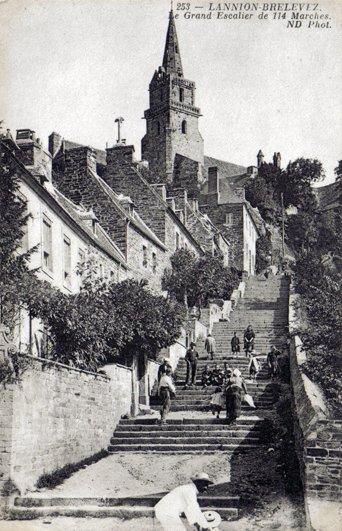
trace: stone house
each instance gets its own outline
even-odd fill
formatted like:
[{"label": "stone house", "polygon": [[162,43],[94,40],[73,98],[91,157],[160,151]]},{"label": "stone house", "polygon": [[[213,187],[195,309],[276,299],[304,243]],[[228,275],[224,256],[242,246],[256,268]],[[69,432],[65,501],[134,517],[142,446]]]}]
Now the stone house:
[{"label": "stone house", "polygon": [[[82,284],[81,265],[87,266],[97,277],[113,281],[121,281],[131,274],[124,255],[102,226],[92,210],[87,210],[76,205],[53,186],[51,179],[51,171],[52,163],[50,154],[44,151],[32,130],[19,130],[15,141],[8,131],[6,136],[0,138],[1,154],[14,170],[20,185],[19,199],[25,203],[29,217],[22,240],[21,249],[24,252],[36,247],[30,258],[30,266],[36,270],[39,278],[66,293],[77,293]],[[23,311],[19,322],[16,336],[22,351],[28,349],[32,354],[41,340],[40,323],[32,319]]]}]

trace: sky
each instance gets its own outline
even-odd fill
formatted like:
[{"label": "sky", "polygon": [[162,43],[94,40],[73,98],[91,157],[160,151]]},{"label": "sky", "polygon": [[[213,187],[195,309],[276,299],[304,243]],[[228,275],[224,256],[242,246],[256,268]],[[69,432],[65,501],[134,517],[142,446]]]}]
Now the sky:
[{"label": "sky", "polygon": [[[0,118],[11,131],[21,128],[32,128],[47,146],[48,135],[53,131],[59,132],[64,138],[103,149],[116,141],[115,117],[124,116],[123,134],[128,143],[135,144],[137,157],[140,158],[140,141],[145,132],[144,110],[148,108],[148,86],[155,69],[161,64],[168,21],[169,0],[0,0]],[[250,20],[187,19],[174,1],[174,12],[179,15],[176,24],[185,78],[196,82],[196,106],[201,107],[200,130],[205,142],[205,154],[242,165],[255,165],[257,151],[262,148],[266,161],[271,159],[274,151],[281,152],[283,165],[299,157],[317,158],[323,163],[327,177],[324,184],[334,180],[334,169],[342,155],[342,66],[340,56],[342,41],[342,1],[319,3],[320,14],[328,14],[331,28],[307,28],[307,21],[299,28],[288,28],[285,20],[260,20],[255,16]],[[209,2],[200,0],[191,2],[189,12],[197,13],[195,6],[202,6],[202,13],[208,14]],[[259,14],[264,3],[259,2]]]}]

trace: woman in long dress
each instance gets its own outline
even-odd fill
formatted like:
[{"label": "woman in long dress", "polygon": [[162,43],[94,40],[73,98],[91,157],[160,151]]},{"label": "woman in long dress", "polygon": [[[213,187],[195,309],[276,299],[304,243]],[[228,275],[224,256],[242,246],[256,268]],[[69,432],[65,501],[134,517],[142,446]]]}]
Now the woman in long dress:
[{"label": "woman in long dress", "polygon": [[237,418],[241,415],[241,405],[244,392],[247,393],[246,385],[241,375],[241,372],[236,368],[227,382],[226,393],[226,408],[227,412],[226,415],[229,422],[231,423],[235,422]]}]

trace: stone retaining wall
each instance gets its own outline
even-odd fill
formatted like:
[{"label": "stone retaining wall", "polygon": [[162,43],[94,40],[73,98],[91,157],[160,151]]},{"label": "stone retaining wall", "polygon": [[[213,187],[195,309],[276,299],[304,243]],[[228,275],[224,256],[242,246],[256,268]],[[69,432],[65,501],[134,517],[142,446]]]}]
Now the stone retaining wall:
[{"label": "stone retaining wall", "polygon": [[132,370],[119,366],[113,368],[112,378],[69,368],[63,365],[36,358],[31,358],[30,366],[23,375],[20,383],[0,387],[0,490],[10,481],[21,493],[33,488],[40,477],[70,464],[76,463],[95,454],[108,446],[112,433],[122,414],[130,413],[132,389]]},{"label": "stone retaining wall", "polygon": [[300,366],[303,361],[303,354],[300,350],[299,338],[295,337],[292,342],[290,359],[292,380],[297,418],[296,434],[297,440],[297,449],[301,465],[301,473],[305,495],[323,497],[328,500],[337,500],[341,498],[341,475],[342,453],[341,449],[342,431],[342,420],[335,420],[330,418],[320,390],[306,375],[301,372]]},{"label": "stone retaining wall", "polygon": [[[328,501],[337,501],[341,499],[341,473],[342,453],[341,449],[342,431],[342,421],[331,418],[324,396],[320,388],[304,374],[302,366],[306,361],[306,355],[299,337],[293,335],[290,346],[290,363],[296,418],[295,430],[297,454],[300,463],[307,517],[314,529],[317,529],[314,520],[313,509],[318,498]],[[294,332],[296,323],[295,306],[296,297],[293,293],[290,297],[290,332]]]}]

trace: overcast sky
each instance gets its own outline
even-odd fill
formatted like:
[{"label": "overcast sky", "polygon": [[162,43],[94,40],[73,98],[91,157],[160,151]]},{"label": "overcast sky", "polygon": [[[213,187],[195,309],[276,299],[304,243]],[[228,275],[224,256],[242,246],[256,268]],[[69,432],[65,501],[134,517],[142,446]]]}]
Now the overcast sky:
[{"label": "overcast sky", "polygon": [[[56,131],[71,140],[101,148],[114,143],[116,136],[114,120],[118,115],[125,118],[124,135],[129,143],[135,143],[138,158],[140,154],[140,141],[145,131],[143,112],[148,106],[148,86],[154,71],[161,64],[168,19],[169,2],[161,0],[0,0],[0,59],[3,76],[0,90],[1,118],[5,119],[5,126],[13,130],[26,127],[34,129],[46,145],[49,133]],[[342,108],[341,27],[342,15],[336,11],[342,2],[320,4],[323,12],[329,12],[332,29],[288,29],[284,21],[261,21],[187,20],[181,17],[176,22],[185,77],[196,82],[196,105],[201,108],[200,129],[205,142],[205,154],[245,165],[255,164],[257,151],[261,148],[268,160],[276,150],[281,152],[284,164],[300,156],[318,158],[323,162],[329,182],[333,179],[333,170],[342,154],[341,112]],[[208,7],[208,2],[199,0],[192,4]]]}]

